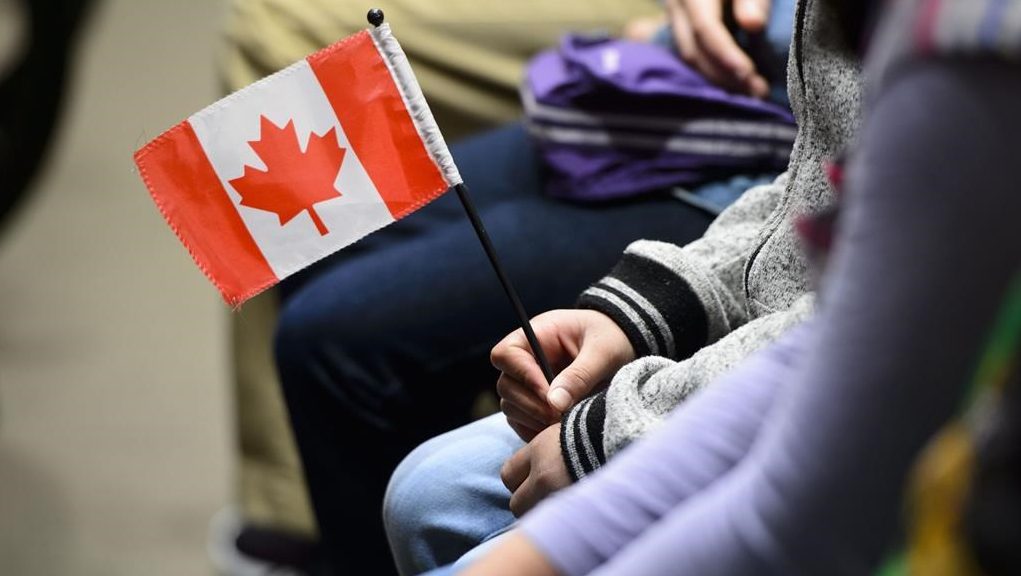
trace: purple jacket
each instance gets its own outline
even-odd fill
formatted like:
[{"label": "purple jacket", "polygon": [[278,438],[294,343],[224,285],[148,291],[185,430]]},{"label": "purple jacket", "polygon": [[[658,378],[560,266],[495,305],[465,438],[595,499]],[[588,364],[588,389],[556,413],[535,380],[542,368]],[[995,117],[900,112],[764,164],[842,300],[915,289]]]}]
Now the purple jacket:
[{"label": "purple jacket", "polygon": [[780,172],[786,167],[796,132],[793,116],[785,106],[727,92],[714,86],[662,47],[611,39],[587,39],[567,35],[558,49],[542,53],[530,64],[522,91],[528,126],[550,170],[547,186],[550,195],[573,200],[609,200],[677,186],[689,186],[738,174]]}]

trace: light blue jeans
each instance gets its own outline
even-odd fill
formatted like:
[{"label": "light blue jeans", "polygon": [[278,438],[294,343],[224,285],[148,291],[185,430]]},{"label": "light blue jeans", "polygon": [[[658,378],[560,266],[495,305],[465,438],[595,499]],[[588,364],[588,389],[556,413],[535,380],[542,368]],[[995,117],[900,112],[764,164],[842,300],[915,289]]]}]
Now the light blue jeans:
[{"label": "light blue jeans", "polygon": [[[434,438],[418,447],[402,461],[391,477],[384,500],[383,518],[390,546],[399,572],[405,576],[421,573],[456,561],[478,545],[506,531],[516,520],[509,510],[510,493],[502,483],[499,471],[504,462],[524,445],[506,422],[505,416],[498,413]],[[475,554],[456,565],[461,568]]]}]

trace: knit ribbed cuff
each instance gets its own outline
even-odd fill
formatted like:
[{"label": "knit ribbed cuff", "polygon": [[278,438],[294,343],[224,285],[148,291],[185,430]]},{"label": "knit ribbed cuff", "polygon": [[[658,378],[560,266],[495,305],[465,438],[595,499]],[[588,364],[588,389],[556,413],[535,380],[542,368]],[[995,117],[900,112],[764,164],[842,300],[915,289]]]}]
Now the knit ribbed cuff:
[{"label": "knit ribbed cuff", "polygon": [[583,400],[566,413],[562,420],[560,436],[562,453],[569,472],[573,480],[577,481],[604,464],[606,459],[603,444],[602,432],[605,422],[605,391]]},{"label": "knit ribbed cuff", "polygon": [[658,262],[627,252],[610,273],[583,293],[577,303],[578,308],[592,309],[606,314],[620,326],[628,337],[638,356],[656,355],[678,360],[688,357],[705,345],[708,333],[707,317],[701,301],[685,279]]}]

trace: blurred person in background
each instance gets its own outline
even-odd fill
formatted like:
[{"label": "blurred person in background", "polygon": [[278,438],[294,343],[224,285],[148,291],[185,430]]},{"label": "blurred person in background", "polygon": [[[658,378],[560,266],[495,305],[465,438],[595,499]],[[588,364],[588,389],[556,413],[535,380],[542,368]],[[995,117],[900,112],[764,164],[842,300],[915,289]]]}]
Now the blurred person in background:
[{"label": "blurred person in background", "polygon": [[0,229],[26,194],[43,161],[58,127],[70,69],[73,63],[73,50],[95,0],[6,0],[0,8],[5,16],[3,28],[8,35],[0,49],[7,52],[0,54]]}]

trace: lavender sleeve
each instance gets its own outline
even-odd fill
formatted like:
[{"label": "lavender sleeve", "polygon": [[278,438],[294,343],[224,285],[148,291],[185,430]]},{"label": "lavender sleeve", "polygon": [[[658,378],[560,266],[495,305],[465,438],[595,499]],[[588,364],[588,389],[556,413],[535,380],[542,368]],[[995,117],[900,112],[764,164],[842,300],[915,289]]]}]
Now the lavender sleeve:
[{"label": "lavender sleeve", "polygon": [[[591,481],[585,480],[525,518],[522,528],[555,562],[560,571],[567,574],[586,574],[610,557],[682,502],[704,490],[735,467],[748,452],[779,393],[795,373],[807,343],[810,327],[797,327],[765,351],[754,355],[737,369],[689,399],[682,410],[675,410],[651,439],[634,444],[623,451]],[[672,362],[661,358],[648,358],[623,369],[643,372],[638,378],[651,376],[657,362],[664,368]],[[600,522],[598,528],[583,529],[583,522],[594,517]]]},{"label": "lavender sleeve", "polygon": [[686,573],[704,575],[867,573],[880,559],[894,531],[905,474],[925,441],[952,414],[1012,275],[1021,268],[1021,192],[1015,172],[1021,164],[1021,66],[1006,62],[948,59],[912,62],[884,87],[868,117],[861,147],[847,176],[847,204],[817,318],[677,410],[654,435],[626,451],[596,475],[543,506],[523,521],[522,530],[564,574],[630,574]]}]

